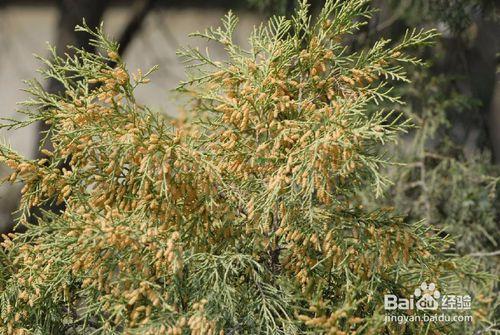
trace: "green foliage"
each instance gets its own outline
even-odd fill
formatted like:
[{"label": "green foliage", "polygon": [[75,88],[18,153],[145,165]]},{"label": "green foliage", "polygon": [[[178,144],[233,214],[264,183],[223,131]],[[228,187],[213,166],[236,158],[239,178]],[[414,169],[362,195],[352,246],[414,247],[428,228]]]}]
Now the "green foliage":
[{"label": "green foliage", "polygon": [[[498,210],[499,199],[498,185],[500,181],[500,172],[497,167],[491,164],[488,153],[478,153],[477,148],[464,146],[455,134],[461,125],[456,119],[459,114],[469,123],[477,123],[477,102],[457,92],[445,76],[431,76],[427,74],[421,74],[415,77],[413,87],[405,90],[406,100],[410,102],[403,110],[406,116],[414,120],[415,127],[404,140],[405,145],[393,147],[397,159],[405,165],[387,169],[387,177],[395,182],[387,191],[388,196],[384,199],[385,205],[394,206],[400,214],[414,218],[425,218],[428,222],[454,236],[459,254],[487,255],[498,250],[499,235],[497,225],[500,214]],[[380,206],[381,200],[363,194],[364,204],[372,208]],[[498,272],[496,258],[484,258],[488,269]]]},{"label": "green foliage", "polygon": [[[480,46],[480,39],[473,37],[479,24],[495,19],[494,3],[490,1],[469,1],[435,2],[410,0],[391,3],[391,13],[386,21],[380,22],[375,29],[388,29],[394,38],[398,38],[398,26],[419,24],[439,27],[447,33],[447,38],[438,40],[437,45],[419,50],[419,56],[432,66],[411,75],[412,85],[401,86],[397,88],[406,103],[400,110],[411,120],[415,127],[402,137],[399,144],[392,146],[389,150],[395,153],[395,160],[403,164],[386,167],[384,174],[394,182],[387,190],[383,198],[376,198],[366,192],[361,192],[362,203],[369,208],[378,208],[383,204],[394,207],[397,213],[411,219],[425,218],[433,226],[443,230],[442,234],[451,234],[456,244],[454,248],[459,254],[477,257],[483,268],[497,276],[499,272],[498,249],[500,238],[498,231],[500,200],[498,189],[500,170],[491,161],[489,150],[493,144],[487,138],[486,114],[488,107],[488,85],[476,87],[484,78],[471,71],[476,61],[469,56],[473,53],[472,45]],[[491,329],[498,329],[499,303],[498,297],[491,310]],[[481,49],[489,47],[482,44]]]},{"label": "green foliage", "polygon": [[[106,53],[96,55],[77,49],[75,58],[54,58],[41,73],[60,81],[67,91],[61,95],[49,94],[35,80],[27,84],[33,99],[25,103],[28,121],[5,125],[13,128],[40,120],[51,125],[49,135],[55,149],[42,160],[27,160],[5,146],[0,147],[0,156],[14,171],[8,180],[24,182],[20,224],[28,226],[27,233],[6,236],[0,256],[0,330],[7,334],[97,333],[102,334],[409,334],[463,333],[481,326],[481,317],[492,301],[474,296],[475,324],[417,323],[402,325],[384,322],[383,294],[391,292],[406,297],[425,279],[436,283],[445,292],[475,295],[488,281],[471,259],[453,256],[449,239],[433,233],[426,224],[398,217],[386,209],[367,210],[354,204],[359,191],[380,193],[387,181],[379,171],[389,163],[379,149],[408,128],[398,113],[381,106],[401,102],[390,81],[408,81],[403,65],[418,65],[421,61],[405,53],[407,48],[428,43],[436,32],[410,31],[398,45],[382,39],[362,52],[352,52],[340,41],[356,32],[370,14],[365,0],[341,2],[327,1],[317,20],[312,21],[305,1],[290,20],[278,16],[253,31],[247,51],[231,41],[238,19],[229,12],[219,28],[194,34],[223,44],[228,56],[226,61],[213,60],[209,54],[188,48],[179,52],[190,68],[190,78],[178,88],[191,98],[189,119],[168,121],[135,100],[134,89],[149,80],[140,72],[130,77],[114,43],[85,26],[78,29],[93,35],[95,45]],[[55,203],[64,203],[64,212],[40,214],[36,225],[28,224],[29,211]]]},{"label": "green foliage", "polygon": [[475,18],[482,15],[491,19],[498,19],[498,13],[495,9],[495,0],[411,0],[393,1],[389,1],[390,6],[394,8],[394,13],[405,22],[412,24],[422,24],[424,20],[433,23],[440,22],[444,23],[449,31],[453,33],[461,33],[468,28]]},{"label": "green foliage", "polygon": [[287,6],[294,5],[295,5],[295,0],[290,3],[290,0],[247,0],[247,1],[249,5],[258,9],[261,11],[265,11],[276,14],[280,14],[282,15],[286,14],[287,8]]},{"label": "green foliage", "polygon": [[[477,123],[477,102],[470,98],[457,92],[446,76],[423,73],[414,75],[413,85],[403,90],[407,104],[402,109],[406,116],[414,121],[415,127],[400,141],[404,144],[394,145],[391,150],[395,153],[395,157],[401,164],[386,167],[384,173],[394,183],[386,190],[384,198],[376,198],[368,193],[361,192],[362,203],[369,209],[375,209],[382,205],[394,207],[396,212],[410,219],[425,218],[427,222],[453,237],[455,242],[454,247],[457,253],[477,257],[483,269],[497,275],[499,270],[497,257],[500,238],[498,231],[499,207],[500,198],[498,189],[500,170],[490,163],[490,158],[487,152],[481,153],[469,143],[469,147],[462,144],[456,133],[464,131],[457,119],[457,115],[462,115],[466,122]],[[499,301],[497,296],[492,302],[488,317],[492,328],[496,327],[495,320],[498,320]]]}]

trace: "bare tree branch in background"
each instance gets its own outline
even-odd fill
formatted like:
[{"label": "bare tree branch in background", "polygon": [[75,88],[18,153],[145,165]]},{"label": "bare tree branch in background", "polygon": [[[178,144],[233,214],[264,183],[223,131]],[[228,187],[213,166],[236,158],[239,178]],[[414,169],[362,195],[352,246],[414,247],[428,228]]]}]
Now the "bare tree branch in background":
[{"label": "bare tree branch in background", "polygon": [[500,75],[497,74],[492,100],[490,106],[489,115],[490,135],[490,139],[492,143],[493,149],[493,159],[496,164],[500,165]]},{"label": "bare tree branch in background", "polygon": [[[67,48],[68,44],[79,48],[83,48],[91,52],[95,52],[94,47],[89,44],[89,35],[75,32],[75,26],[81,24],[84,18],[90,27],[97,27],[102,20],[105,10],[109,4],[109,0],[61,0],[59,10],[59,20],[57,29],[56,46],[56,50],[57,54],[62,56],[66,53],[72,55],[73,51]],[[118,40],[120,45],[120,53],[123,55],[128,48],[133,38],[140,29],[145,18],[154,5],[155,0],[139,0],[135,3],[133,12],[129,21],[126,25]],[[38,126],[38,132],[35,145],[47,150],[51,151],[53,148],[50,138],[50,126],[41,122]],[[35,223],[42,210],[57,213],[63,211],[65,207],[64,203],[58,205],[54,203],[50,205],[32,209],[31,222]],[[48,92],[57,93],[63,91],[63,86],[56,80],[51,78],[48,83]],[[70,169],[69,164],[70,156],[64,162],[60,162],[59,168],[63,168]],[[35,150],[37,157],[42,158],[43,154],[39,150]]]},{"label": "bare tree branch in background", "polygon": [[[105,10],[109,2],[108,0],[59,0],[59,19],[56,30],[55,46],[57,55],[62,57],[66,53],[72,56],[74,51],[66,47],[72,45],[79,48],[83,48],[94,53],[93,47],[89,43],[89,35],[75,32],[75,26],[82,23],[83,18],[91,28],[99,25],[102,19]],[[50,126],[40,121],[37,127],[38,131],[35,137],[35,154],[38,159],[44,156],[38,149],[54,150],[50,138]],[[51,211],[56,213],[64,210],[64,204],[54,204],[44,205],[39,208],[32,208],[29,219],[30,223],[36,223],[42,211]],[[60,82],[53,78],[49,78],[47,85],[47,91],[51,93],[60,93],[64,88]],[[64,167],[68,168],[68,160],[60,163],[60,169]],[[25,229],[22,227],[18,227],[20,231]]]},{"label": "bare tree branch in background", "polygon": [[492,153],[492,159],[495,164],[500,164],[500,121],[499,86],[498,77],[496,70],[498,65],[497,54],[500,50],[500,42],[498,39],[500,32],[500,22],[480,16],[475,22],[476,30],[476,35],[473,43],[469,49],[466,48],[465,59],[468,75],[473,96],[481,102],[481,110],[486,140],[484,146],[489,148]]},{"label": "bare tree branch in background", "polygon": [[120,46],[119,50],[121,55],[123,56],[128,48],[131,42],[136,34],[141,28],[144,21],[148,14],[154,6],[157,0],[140,0],[135,2],[134,7],[133,13],[128,23],[118,39],[118,42]]},{"label": "bare tree branch in background", "polygon": [[[72,50],[66,48],[69,44],[79,48],[84,48],[89,51],[94,52],[93,47],[89,45],[89,35],[75,32],[75,26],[82,23],[83,18],[90,27],[97,27],[102,20],[105,10],[109,4],[109,0],[61,0],[59,6],[59,20],[57,29],[56,46],[57,55],[72,54]],[[139,0],[135,2],[133,12],[129,21],[126,25],[118,40],[120,45],[120,53],[124,55],[134,37],[141,27],[148,13],[154,6],[155,0]],[[54,79],[50,79],[48,83],[48,91],[54,93],[62,90],[60,83]],[[50,129],[46,124],[39,124],[39,133],[36,142],[37,147],[42,142],[44,134]],[[52,146],[49,139],[43,142],[43,148],[50,150]],[[40,158],[41,155],[37,149],[37,154]]]},{"label": "bare tree branch in background", "polygon": [[[84,17],[89,26],[94,27],[98,26],[103,16],[105,10],[109,2],[108,0],[59,0],[59,19],[56,30],[56,40],[55,45],[57,54],[63,56],[65,53],[72,54],[72,50],[66,48],[69,44],[79,48],[84,48],[89,51],[93,51],[89,43],[89,37],[88,35],[75,32],[75,26],[82,23]],[[52,145],[49,139],[43,141],[44,136],[49,131],[50,127],[43,123],[39,123],[38,128],[38,133],[35,140],[35,146],[38,147],[43,142],[43,148],[51,151]],[[54,93],[59,92],[63,89],[62,85],[55,79],[48,80],[48,92]],[[36,149],[36,156],[41,158],[42,154]]]}]

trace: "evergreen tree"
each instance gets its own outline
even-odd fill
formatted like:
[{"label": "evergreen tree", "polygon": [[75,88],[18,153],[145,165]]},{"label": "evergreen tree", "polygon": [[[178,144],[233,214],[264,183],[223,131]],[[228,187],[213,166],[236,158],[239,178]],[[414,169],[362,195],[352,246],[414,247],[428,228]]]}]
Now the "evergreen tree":
[{"label": "evergreen tree", "polygon": [[[27,226],[27,233],[6,235],[0,255],[0,330],[7,334],[339,334],[462,334],[479,326],[492,301],[473,294],[485,289],[488,279],[471,259],[452,255],[450,239],[434,233],[425,222],[408,220],[382,208],[367,210],[355,204],[359,191],[380,193],[386,181],[379,169],[390,163],[381,150],[409,126],[398,113],[381,106],[400,103],[400,98],[392,89],[392,80],[407,82],[405,67],[422,63],[405,51],[409,48],[431,42],[435,31],[409,31],[399,44],[382,39],[362,52],[352,52],[341,42],[360,28],[371,13],[365,0],[338,1],[327,1],[316,20],[311,20],[305,0],[291,19],[275,17],[252,32],[248,51],[235,44],[231,37],[238,21],[231,12],[223,19],[221,27],[194,34],[222,44],[227,52],[227,60],[216,60],[193,48],[179,52],[190,68],[190,78],[178,88],[192,99],[187,108],[191,113],[185,120],[167,120],[135,100],[134,89],[148,82],[149,72],[130,74],[118,53],[118,46],[104,35],[85,26],[76,28],[92,35],[92,42],[102,55],[75,49],[75,57],[60,58],[53,49],[53,61],[45,61],[44,75],[59,80],[66,90],[62,96],[46,92],[35,80],[27,84],[33,98],[25,103],[28,121],[14,121],[5,127],[21,127],[40,120],[49,124],[54,151],[45,151],[46,159],[29,160],[2,145],[0,156],[14,171],[8,180],[25,182],[19,223]],[[384,294],[393,293],[407,298],[422,281],[435,282],[444,292],[473,295],[475,324],[417,322],[403,325],[384,322]],[[27,222],[32,208],[63,202],[64,212],[41,212],[35,225]],[[61,168],[61,162],[68,162],[69,168]]]}]

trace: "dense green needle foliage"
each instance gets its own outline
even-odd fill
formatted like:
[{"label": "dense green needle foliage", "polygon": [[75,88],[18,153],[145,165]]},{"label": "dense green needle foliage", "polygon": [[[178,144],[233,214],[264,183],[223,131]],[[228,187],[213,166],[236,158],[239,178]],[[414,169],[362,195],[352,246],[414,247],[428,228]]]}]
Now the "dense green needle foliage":
[{"label": "dense green needle foliage", "polygon": [[[8,334],[353,334],[462,334],[479,326],[492,300],[478,294],[488,288],[488,277],[478,272],[474,261],[451,254],[452,241],[431,231],[424,222],[397,217],[388,209],[366,210],[355,201],[358,192],[380,193],[387,181],[379,171],[390,163],[380,150],[409,126],[397,113],[381,106],[400,103],[400,97],[393,92],[391,81],[408,82],[404,66],[421,64],[419,60],[406,53],[406,49],[431,42],[435,32],[409,31],[399,43],[381,39],[363,52],[353,52],[341,42],[363,25],[370,12],[365,0],[327,1],[317,19],[310,18],[307,2],[302,2],[293,18],[276,17],[253,31],[248,50],[231,41],[238,20],[231,12],[222,20],[222,27],[194,34],[223,44],[228,59],[218,61],[195,49],[181,50],[180,55],[188,65],[190,76],[178,89],[192,99],[186,107],[191,113],[188,119],[171,121],[148,110],[133,97],[136,86],[147,83],[149,72],[130,75],[118,54],[118,46],[103,35],[84,26],[77,28],[92,35],[101,55],[75,49],[75,57],[59,58],[55,54],[42,73],[61,82],[66,92],[50,95],[36,80],[27,84],[33,99],[25,103],[28,120],[7,125],[16,128],[39,120],[52,125],[49,135],[54,147],[43,160],[27,160],[5,146],[0,147],[0,156],[14,171],[8,180],[24,182],[20,221],[28,232],[6,236],[0,252],[0,332]],[[474,324],[435,323],[385,324],[383,298],[386,292],[408,297],[422,281],[433,281],[445,292],[473,295]],[[63,213],[42,213],[36,225],[27,223],[31,209],[64,202]]]},{"label": "dense green needle foliage", "polygon": [[[408,104],[402,108],[407,117],[411,118],[416,127],[409,132],[411,136],[404,141],[408,145],[393,147],[399,160],[406,163],[404,166],[390,167],[386,171],[390,179],[394,182],[386,193],[389,194],[387,205],[394,206],[406,216],[416,218],[424,218],[430,223],[452,234],[457,241],[456,246],[462,254],[492,252],[498,247],[499,233],[497,228],[499,195],[498,188],[500,180],[498,167],[488,163],[490,159],[487,152],[481,154],[473,150],[468,149],[455,140],[454,133],[455,129],[450,118],[458,113],[473,115],[478,102],[456,92],[449,84],[449,79],[442,75],[433,77],[428,74],[416,74],[412,87],[405,90]],[[374,208],[380,206],[381,200],[372,198],[364,203]]]}]

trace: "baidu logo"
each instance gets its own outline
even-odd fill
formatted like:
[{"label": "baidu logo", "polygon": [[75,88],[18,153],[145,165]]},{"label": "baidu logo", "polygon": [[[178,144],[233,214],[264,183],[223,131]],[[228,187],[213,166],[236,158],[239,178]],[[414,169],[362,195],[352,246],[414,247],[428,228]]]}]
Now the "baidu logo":
[{"label": "baidu logo", "polygon": [[471,309],[471,297],[468,295],[442,295],[440,291],[437,288],[435,283],[429,283],[423,282],[420,286],[415,289],[412,295],[408,298],[401,298],[393,294],[388,294],[384,295],[384,304],[385,310],[411,310],[434,311],[439,309],[444,310],[467,310]]}]

